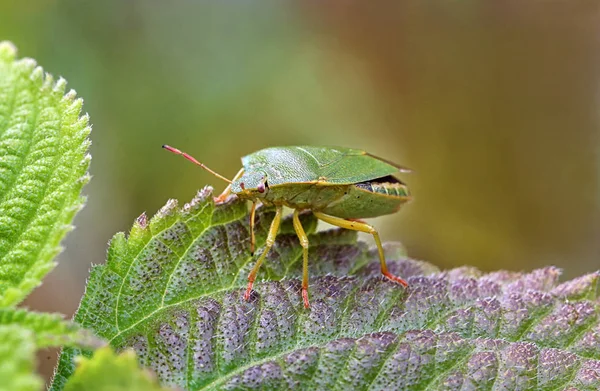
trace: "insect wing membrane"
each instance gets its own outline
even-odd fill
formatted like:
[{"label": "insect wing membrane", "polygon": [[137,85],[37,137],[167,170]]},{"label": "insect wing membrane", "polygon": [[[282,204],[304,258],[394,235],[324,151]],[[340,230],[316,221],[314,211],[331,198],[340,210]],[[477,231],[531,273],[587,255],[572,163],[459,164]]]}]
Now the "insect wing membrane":
[{"label": "insect wing membrane", "polygon": [[394,174],[400,171],[398,167],[371,155],[363,151],[349,148],[301,146],[292,147],[274,147],[261,150],[242,158],[242,163],[247,171],[262,169],[267,175],[270,186],[294,183],[318,182],[324,184],[349,184],[362,182]]}]

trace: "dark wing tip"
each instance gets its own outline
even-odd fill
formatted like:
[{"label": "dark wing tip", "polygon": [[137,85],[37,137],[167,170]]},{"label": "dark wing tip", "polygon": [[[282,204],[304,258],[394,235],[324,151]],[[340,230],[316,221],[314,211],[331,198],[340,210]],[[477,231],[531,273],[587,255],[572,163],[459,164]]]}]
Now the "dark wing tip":
[{"label": "dark wing tip", "polygon": [[397,168],[401,173],[412,173],[415,172],[411,169],[400,165],[396,163],[391,161],[372,154],[365,152],[365,154],[369,156],[384,162],[392,166]]}]

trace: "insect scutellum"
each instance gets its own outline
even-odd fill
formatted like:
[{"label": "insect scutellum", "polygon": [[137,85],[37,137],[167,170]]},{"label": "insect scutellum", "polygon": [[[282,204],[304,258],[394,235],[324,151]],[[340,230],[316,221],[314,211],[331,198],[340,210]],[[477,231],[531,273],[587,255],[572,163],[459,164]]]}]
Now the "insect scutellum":
[{"label": "insect scutellum", "polygon": [[269,230],[264,248],[248,277],[248,285],[243,299],[250,300],[253,284],[260,267],[274,243],[278,232],[284,205],[293,209],[293,225],[303,250],[302,297],[305,307],[309,308],[308,291],[308,252],[309,242],[299,218],[299,211],[309,210],[320,220],[339,227],[371,234],[377,246],[381,271],[386,278],[407,287],[407,282],[388,271],[382,244],[377,229],[359,219],[379,216],[397,212],[411,197],[408,187],[392,175],[401,172],[410,172],[410,170],[361,150],[335,147],[292,146],[267,148],[248,155],[242,158],[242,167],[234,178],[230,180],[210,169],[189,154],[164,144],[164,149],[184,157],[229,184],[215,200],[218,204],[225,201],[232,192],[243,200],[251,201],[250,222],[251,241],[250,249],[253,256],[255,248],[255,210],[258,202],[275,207],[276,211]]}]

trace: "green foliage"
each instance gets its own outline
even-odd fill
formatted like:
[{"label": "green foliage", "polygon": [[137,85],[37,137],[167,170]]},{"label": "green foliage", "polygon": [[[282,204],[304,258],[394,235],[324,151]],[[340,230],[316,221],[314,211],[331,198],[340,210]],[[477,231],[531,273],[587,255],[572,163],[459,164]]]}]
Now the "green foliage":
[{"label": "green foliage", "polygon": [[156,379],[146,370],[141,369],[137,361],[135,353],[131,351],[126,351],[117,355],[108,347],[104,347],[96,351],[91,359],[79,357],[77,367],[73,376],[65,386],[65,391],[157,391],[164,390],[158,383]]},{"label": "green foliage", "polygon": [[[225,389],[481,389],[550,390],[559,389],[596,390],[600,388],[600,319],[596,272],[561,284],[558,269],[549,267],[526,274],[501,272],[485,274],[469,267],[442,272],[427,263],[407,259],[399,247],[387,244],[391,271],[408,279],[408,290],[380,277],[377,255],[357,240],[354,232],[339,230],[315,233],[316,221],[309,212],[301,217],[310,240],[311,308],[304,310],[300,296],[301,250],[289,219],[282,224],[280,236],[261,273],[250,301],[241,300],[254,257],[249,254],[248,212],[245,203],[233,200],[217,207],[208,187],[180,210],[172,200],[150,221],[140,215],[128,237],[119,233],[112,239],[106,264],[94,267],[74,324],[52,314],[34,313],[14,308],[47,274],[75,213],[84,205],[79,191],[88,179],[88,117],[80,117],[81,103],[72,92],[65,94],[65,80],[55,82],[30,60],[16,60],[13,46],[0,42],[0,390],[38,390],[43,382],[33,373],[36,348],[64,345],[52,390],[160,390],[157,380],[139,365],[152,369],[162,384],[192,390]],[[257,243],[263,245],[273,211],[262,207],[257,214]],[[92,351],[102,343],[83,329],[90,329],[113,346]]]},{"label": "green foliage", "polygon": [[15,60],[16,50],[10,43],[0,41],[0,390],[39,390],[44,382],[34,374],[36,349],[54,346],[66,346],[94,348],[103,344],[88,331],[56,314],[36,313],[13,308],[34,289],[49,270],[54,266],[53,259],[60,250],[59,243],[70,228],[70,224],[75,214],[83,206],[83,199],[80,195],[81,188],[88,180],[87,169],[91,158],[87,155],[89,127],[87,116],[80,117],[82,101],[75,98],[74,90],[65,94],[66,82],[61,78],[57,83],[30,59]]},{"label": "green foliage", "polygon": [[33,373],[35,368],[35,357],[34,355],[36,346],[32,332],[16,325],[0,325],[0,391],[36,391],[41,389],[43,382],[40,378]]},{"label": "green foliage", "polygon": [[89,178],[87,174],[90,158],[87,152],[89,144],[88,135],[90,131],[87,115],[80,116],[82,102],[72,90],[65,94],[66,80],[60,79],[56,82],[30,59],[15,60],[16,51],[10,43],[2,42],[0,46],[0,308],[18,304],[40,283],[42,278],[54,267],[53,259],[60,250],[60,241],[71,228],[71,222],[76,212],[82,207],[84,200],[80,195],[80,191]]},{"label": "green foliage", "polygon": [[22,330],[26,330],[30,331],[34,339],[35,345],[38,348],[66,346],[72,346],[90,348],[98,347],[104,344],[100,340],[87,330],[83,329],[75,323],[63,319],[61,315],[55,314],[31,312],[23,309],[5,308],[7,309],[0,309],[0,326],[4,326],[8,325],[15,326]]},{"label": "green foliage", "polygon": [[[134,348],[144,365],[153,369],[163,384],[191,390],[228,389],[457,389],[461,387],[481,389],[551,389],[571,387],[586,391],[600,388],[600,321],[597,295],[598,273],[558,284],[559,270],[551,267],[525,274],[502,272],[486,274],[470,267],[441,272],[427,263],[407,259],[391,244],[386,245],[391,271],[409,279],[409,290],[381,278],[376,253],[357,241],[354,232],[339,230],[315,233],[315,219],[309,214],[302,217],[310,242],[311,310],[304,310],[300,296],[301,250],[289,219],[283,223],[279,238],[258,277],[269,280],[256,283],[250,302],[241,299],[253,258],[249,253],[249,229],[246,203],[234,201],[215,207],[209,187],[181,209],[172,200],[149,222],[143,214],[135,223],[128,238],[118,233],[110,243],[107,264],[93,268],[87,290],[75,319],[109,341],[115,349]],[[62,353],[53,389],[62,389],[74,371],[73,359],[81,351],[69,348]],[[257,244],[263,244],[273,212],[262,207],[257,214]]]}]

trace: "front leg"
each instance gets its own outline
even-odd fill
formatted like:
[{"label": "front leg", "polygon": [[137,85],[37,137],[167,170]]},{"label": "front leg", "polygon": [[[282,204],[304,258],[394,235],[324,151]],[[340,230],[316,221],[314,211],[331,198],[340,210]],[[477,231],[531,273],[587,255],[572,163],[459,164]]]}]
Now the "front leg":
[{"label": "front leg", "polygon": [[256,208],[257,200],[253,200],[251,209],[250,218],[250,230],[251,236],[250,247],[250,251],[251,255],[254,255],[255,247],[255,224]]},{"label": "front leg", "polygon": [[[218,204],[223,203],[227,200],[231,193],[231,183],[230,183],[219,196],[215,197],[214,198],[214,202]],[[244,171],[243,167],[236,175],[231,182],[235,182],[238,179],[243,175]]]},{"label": "front leg", "polygon": [[248,277],[248,284],[247,289],[244,295],[245,301],[249,300],[252,289],[256,276],[261,265],[274,243],[279,229],[282,212],[282,206],[277,206],[275,216],[271,224],[266,242],[265,248],[253,268]]}]

